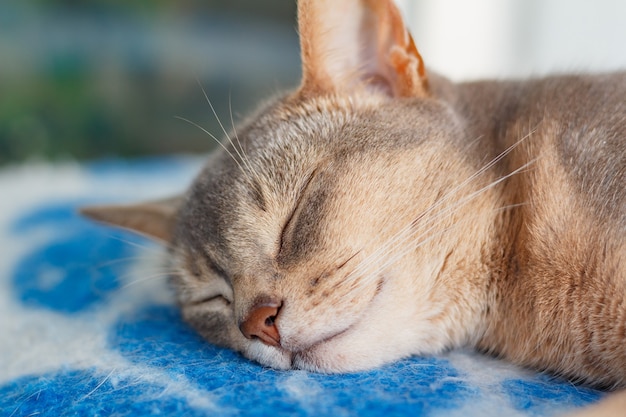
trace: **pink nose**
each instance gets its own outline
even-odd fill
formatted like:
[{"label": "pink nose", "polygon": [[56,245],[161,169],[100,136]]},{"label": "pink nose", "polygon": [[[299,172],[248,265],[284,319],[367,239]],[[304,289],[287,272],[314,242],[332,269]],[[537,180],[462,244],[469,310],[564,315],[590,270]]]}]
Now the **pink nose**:
[{"label": "pink nose", "polygon": [[278,315],[281,305],[277,303],[264,303],[254,307],[239,327],[244,336],[249,339],[259,338],[264,344],[271,346],[279,347],[280,337],[275,321]]}]

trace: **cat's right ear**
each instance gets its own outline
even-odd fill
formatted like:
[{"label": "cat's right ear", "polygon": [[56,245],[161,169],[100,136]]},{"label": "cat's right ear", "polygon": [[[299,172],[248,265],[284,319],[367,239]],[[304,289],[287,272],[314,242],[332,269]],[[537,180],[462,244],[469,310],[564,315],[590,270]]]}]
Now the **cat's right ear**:
[{"label": "cat's right ear", "polygon": [[298,20],[301,49],[303,78],[300,93],[306,96],[325,94],[349,93],[358,89],[373,90],[395,97],[405,97],[424,96],[428,94],[428,84],[423,61],[404,23],[400,12],[392,0],[298,0]]},{"label": "cat's right ear", "polygon": [[172,241],[176,218],[176,215],[183,201],[183,197],[175,197],[171,198],[129,205],[111,205],[89,206],[81,208],[78,211],[83,215],[97,221],[129,230],[163,242],[167,244]]}]

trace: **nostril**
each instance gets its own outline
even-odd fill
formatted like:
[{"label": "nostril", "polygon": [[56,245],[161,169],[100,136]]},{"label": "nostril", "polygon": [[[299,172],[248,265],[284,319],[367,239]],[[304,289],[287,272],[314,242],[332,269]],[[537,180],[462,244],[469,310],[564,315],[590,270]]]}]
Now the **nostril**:
[{"label": "nostril", "polygon": [[264,343],[271,346],[279,346],[280,340],[280,336],[277,328],[275,322],[282,304],[276,303],[262,303],[253,307],[245,319],[241,323],[239,327],[243,335],[249,339],[259,339]]}]

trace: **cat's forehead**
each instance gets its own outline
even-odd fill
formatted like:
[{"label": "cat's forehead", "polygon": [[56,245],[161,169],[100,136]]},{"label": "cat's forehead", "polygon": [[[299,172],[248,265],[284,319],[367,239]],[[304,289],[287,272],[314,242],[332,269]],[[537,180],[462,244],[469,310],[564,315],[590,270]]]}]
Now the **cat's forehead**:
[{"label": "cat's forehead", "polygon": [[[394,121],[401,114],[402,106],[416,103],[392,103],[376,98],[329,97],[293,102],[288,97],[268,106],[247,123],[237,129],[225,143],[225,149],[220,149],[210,160],[191,188],[186,203],[181,212],[181,224],[187,239],[191,238],[195,246],[215,245],[217,252],[224,253],[235,247],[250,249],[259,242],[252,242],[252,237],[266,245],[276,239],[310,180],[325,193],[315,193],[318,202],[334,189],[340,189],[341,176],[350,170],[367,169],[376,158],[381,158],[392,150],[406,152],[421,142],[423,138],[441,133],[451,123],[443,123],[438,129],[432,122],[434,110],[424,103],[422,116],[405,124],[399,129]],[[320,217],[324,213],[320,205]]]},{"label": "cat's forehead", "polygon": [[230,166],[232,179],[258,190],[263,189],[268,198],[286,198],[315,170],[349,151],[353,153],[358,152],[371,130],[364,127],[361,119],[373,117],[374,108],[372,100],[356,103],[350,97],[330,97],[296,101],[288,96],[268,106],[247,123],[235,130],[226,144],[228,151],[222,151],[221,163]]},{"label": "cat's forehead", "polygon": [[333,95],[308,98],[303,98],[297,95],[284,97],[265,107],[245,124],[237,129],[233,134],[240,142],[229,145],[243,147],[247,157],[254,161],[258,159],[268,172],[300,167],[318,159],[341,156],[347,152],[355,153],[366,152],[375,148],[379,150],[401,147],[413,147],[429,134],[428,130],[445,130],[451,126],[447,109],[431,100],[399,100],[373,94]]},{"label": "cat's forehead", "polygon": [[340,144],[334,138],[346,123],[346,115],[336,110],[326,109],[309,109],[286,105],[282,102],[277,102],[258,113],[255,118],[237,129],[211,157],[189,190],[186,201],[180,212],[178,234],[179,242],[199,250],[210,247],[217,256],[241,249],[242,253],[255,253],[251,246],[271,246],[293,209],[300,193],[315,171],[334,157]]},{"label": "cat's forehead", "polygon": [[336,135],[337,131],[356,122],[366,114],[374,110],[374,106],[369,104],[372,100],[367,100],[361,103],[349,97],[320,97],[308,100],[297,99],[287,96],[267,106],[258,114],[242,127],[239,135],[250,147],[255,156],[266,158],[270,156],[280,159],[288,158],[292,156],[302,156],[300,152],[323,151],[331,151],[336,148],[342,146],[344,141],[337,140]]}]

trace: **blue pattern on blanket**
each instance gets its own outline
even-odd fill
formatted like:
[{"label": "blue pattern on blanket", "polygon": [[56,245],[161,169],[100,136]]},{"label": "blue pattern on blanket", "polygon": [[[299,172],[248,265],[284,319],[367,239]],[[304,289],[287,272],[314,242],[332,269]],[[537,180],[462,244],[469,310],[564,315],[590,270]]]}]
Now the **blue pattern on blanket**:
[{"label": "blue pattern on blanket", "polygon": [[[158,190],[173,182],[188,181],[199,165],[195,162],[182,163],[180,159],[149,160],[136,163],[109,160],[81,170],[82,178],[97,184],[63,198],[63,192],[50,189],[50,202],[16,206],[12,213],[0,215],[6,241],[23,242],[25,249],[17,252],[16,259],[1,260],[0,295],[8,297],[0,305],[0,324],[6,333],[0,349],[0,415],[73,415],[280,416],[354,415],[373,416],[407,415],[422,416],[551,415],[598,400],[602,393],[543,375],[536,375],[501,362],[465,352],[422,358],[411,358],[373,371],[344,375],[325,375],[299,371],[275,371],[246,360],[237,353],[207,344],[183,322],[170,297],[160,297],[168,291],[165,283],[134,276],[129,284],[128,277],[147,241],[129,234],[93,224],[77,216],[75,208],[86,201],[114,200],[120,186],[130,180]],[[66,174],[51,172],[61,184]]]},{"label": "blue pattern on blanket", "polygon": [[163,386],[144,383],[140,384],[128,379],[118,379],[113,382],[93,370],[65,370],[61,372],[21,378],[4,387],[0,387],[0,410],[14,416],[31,416],[36,415],[59,416],[69,415],[86,416],[139,416],[156,414],[178,416],[207,416],[206,411],[189,408],[184,399],[175,395],[163,396]]},{"label": "blue pattern on blanket", "polygon": [[166,369],[169,374],[176,378],[184,375],[188,380],[218,395],[221,407],[235,403],[244,414],[257,414],[260,408],[265,408],[268,414],[279,413],[299,413],[318,415],[338,415],[351,411],[358,414],[383,415],[393,412],[400,414],[412,413],[418,416],[429,410],[455,408],[461,405],[470,397],[478,395],[478,391],[459,378],[459,373],[444,360],[429,358],[408,360],[382,369],[350,375],[326,375],[302,373],[311,395],[307,409],[300,410],[298,402],[283,388],[284,382],[297,373],[265,370],[230,351],[209,346],[181,322],[178,312],[170,307],[154,307],[122,318],[110,338],[111,345],[117,348],[132,361]]},{"label": "blue pattern on blanket", "polygon": [[18,263],[13,274],[13,284],[18,297],[25,303],[71,313],[86,309],[104,298],[119,286],[118,277],[124,273],[121,265],[115,260],[127,259],[133,256],[137,250],[131,244],[140,241],[138,237],[129,233],[101,227],[76,215],[78,203],[62,203],[39,208],[18,219],[12,227],[13,234],[17,236],[36,231],[51,230],[51,240],[36,248]]},{"label": "blue pattern on blanket", "polygon": [[571,384],[565,384],[546,375],[541,375],[531,380],[515,379],[506,380],[502,384],[503,388],[510,398],[513,405],[518,409],[531,411],[537,413],[541,412],[541,405],[532,399],[540,398],[546,401],[556,401],[577,406],[582,406],[591,402],[596,401],[600,398],[599,392],[581,388]]}]

